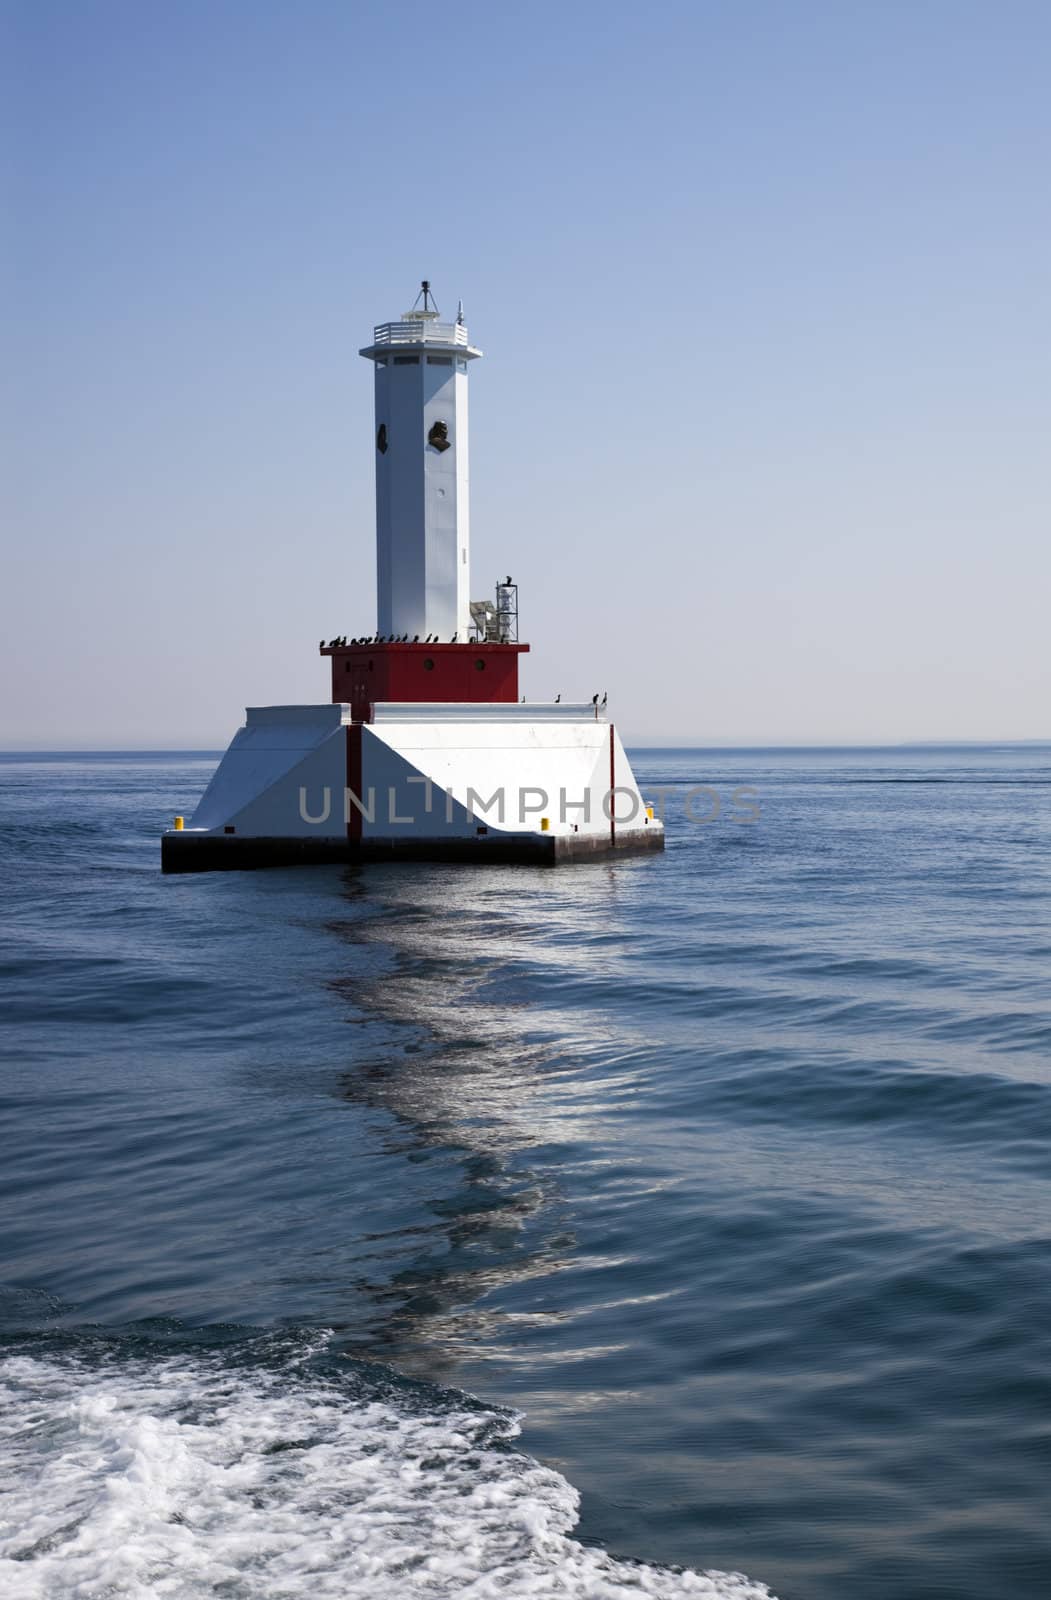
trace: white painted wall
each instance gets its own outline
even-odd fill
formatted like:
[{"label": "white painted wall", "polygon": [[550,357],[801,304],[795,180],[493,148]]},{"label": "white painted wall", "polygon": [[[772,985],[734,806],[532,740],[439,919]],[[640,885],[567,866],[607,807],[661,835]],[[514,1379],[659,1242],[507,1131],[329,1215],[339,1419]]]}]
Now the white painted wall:
[{"label": "white painted wall", "polygon": [[[609,835],[609,820],[603,804],[610,785],[610,725],[588,706],[466,706],[454,705],[377,705],[375,722],[361,727],[363,837],[474,837],[480,825],[495,833],[536,833],[546,815],[551,834]],[[189,823],[190,830],[220,831],[232,826],[240,837],[342,837],[346,835],[347,730],[349,706],[251,707]],[[617,786],[627,791],[616,798],[617,829],[661,826],[645,821],[645,807],[618,736],[612,733]]]},{"label": "white painted wall", "polygon": [[[479,822],[494,832],[540,832],[540,818],[548,817],[550,833],[604,834],[611,828],[603,804],[610,787],[610,726],[604,718],[596,719],[591,706],[387,706],[374,707],[374,721],[364,729],[362,775],[363,801],[371,787],[375,796],[375,820],[363,822],[363,834],[386,837],[413,830],[405,825],[390,822],[391,815],[414,818],[416,828],[438,836],[474,834]],[[645,806],[618,735],[612,732],[616,784],[626,790],[615,801],[619,827],[655,826],[645,821]],[[427,792],[421,776],[433,783],[430,814],[425,811]],[[451,817],[446,806],[446,791],[452,795]]]},{"label": "white painted wall", "polygon": [[[189,828],[220,831],[233,825],[238,835],[270,837],[345,835],[343,816],[343,791],[346,781],[346,723],[351,719],[349,706],[331,705],[248,708],[245,725],[235,736],[189,822]],[[324,825],[311,825],[300,816],[299,787],[306,786],[316,815],[322,807],[321,793],[327,785],[332,795],[332,816]]]},{"label": "white painted wall", "polygon": [[[386,428],[387,451],[376,449],[377,631],[382,636],[466,638],[470,627],[470,533],[468,443],[468,362],[482,353],[468,345],[465,327],[432,321],[384,325],[376,330],[377,342],[362,351],[375,365],[375,429]],[[450,447],[442,451],[427,443],[433,423],[445,423]]]}]

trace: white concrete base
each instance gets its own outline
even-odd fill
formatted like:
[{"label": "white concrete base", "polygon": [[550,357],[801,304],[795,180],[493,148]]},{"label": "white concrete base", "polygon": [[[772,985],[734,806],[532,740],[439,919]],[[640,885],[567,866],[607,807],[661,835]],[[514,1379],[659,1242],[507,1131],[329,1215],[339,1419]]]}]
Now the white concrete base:
[{"label": "white concrete base", "polygon": [[558,861],[618,849],[662,849],[664,828],[648,811],[614,726],[592,705],[469,705],[376,704],[371,724],[352,723],[347,705],[251,708],[186,828],[162,836],[162,863],[170,871],[221,865],[257,865],[280,860],[383,858]]}]

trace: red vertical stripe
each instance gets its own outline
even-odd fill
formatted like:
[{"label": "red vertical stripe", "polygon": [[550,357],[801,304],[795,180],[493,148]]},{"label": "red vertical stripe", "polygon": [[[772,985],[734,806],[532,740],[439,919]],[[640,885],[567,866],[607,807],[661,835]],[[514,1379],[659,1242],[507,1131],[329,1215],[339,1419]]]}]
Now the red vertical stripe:
[{"label": "red vertical stripe", "polygon": [[[346,765],[347,771],[347,788],[361,800],[362,782],[362,742],[363,730],[361,722],[353,722],[346,727],[347,745]],[[347,834],[349,840],[360,840],[362,833],[362,815],[359,809],[348,803]]]}]

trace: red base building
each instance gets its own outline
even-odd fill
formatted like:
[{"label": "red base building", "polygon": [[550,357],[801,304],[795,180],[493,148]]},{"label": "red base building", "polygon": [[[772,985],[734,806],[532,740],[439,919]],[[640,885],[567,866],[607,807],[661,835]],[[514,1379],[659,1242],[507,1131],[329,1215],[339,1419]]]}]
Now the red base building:
[{"label": "red base building", "polygon": [[518,657],[531,648],[525,643],[396,643],[378,642],[374,644],[322,645],[320,653],[331,658],[331,702],[350,705],[355,722],[371,722],[373,703],[476,703],[513,704],[519,702]]}]

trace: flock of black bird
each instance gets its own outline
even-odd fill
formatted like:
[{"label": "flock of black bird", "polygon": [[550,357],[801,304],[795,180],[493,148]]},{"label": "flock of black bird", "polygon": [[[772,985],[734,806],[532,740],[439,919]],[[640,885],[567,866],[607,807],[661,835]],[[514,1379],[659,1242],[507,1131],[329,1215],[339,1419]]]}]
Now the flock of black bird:
[{"label": "flock of black bird", "polygon": [[[408,634],[398,636],[384,636],[378,635],[358,637],[349,640],[349,646],[362,646],[397,643],[412,643],[437,644],[442,642],[437,634],[429,634],[422,640],[418,634],[410,638]],[[326,642],[323,638],[319,643],[319,650],[348,646],[348,636],[337,636]],[[454,633],[449,642],[456,643],[459,635]]]}]

